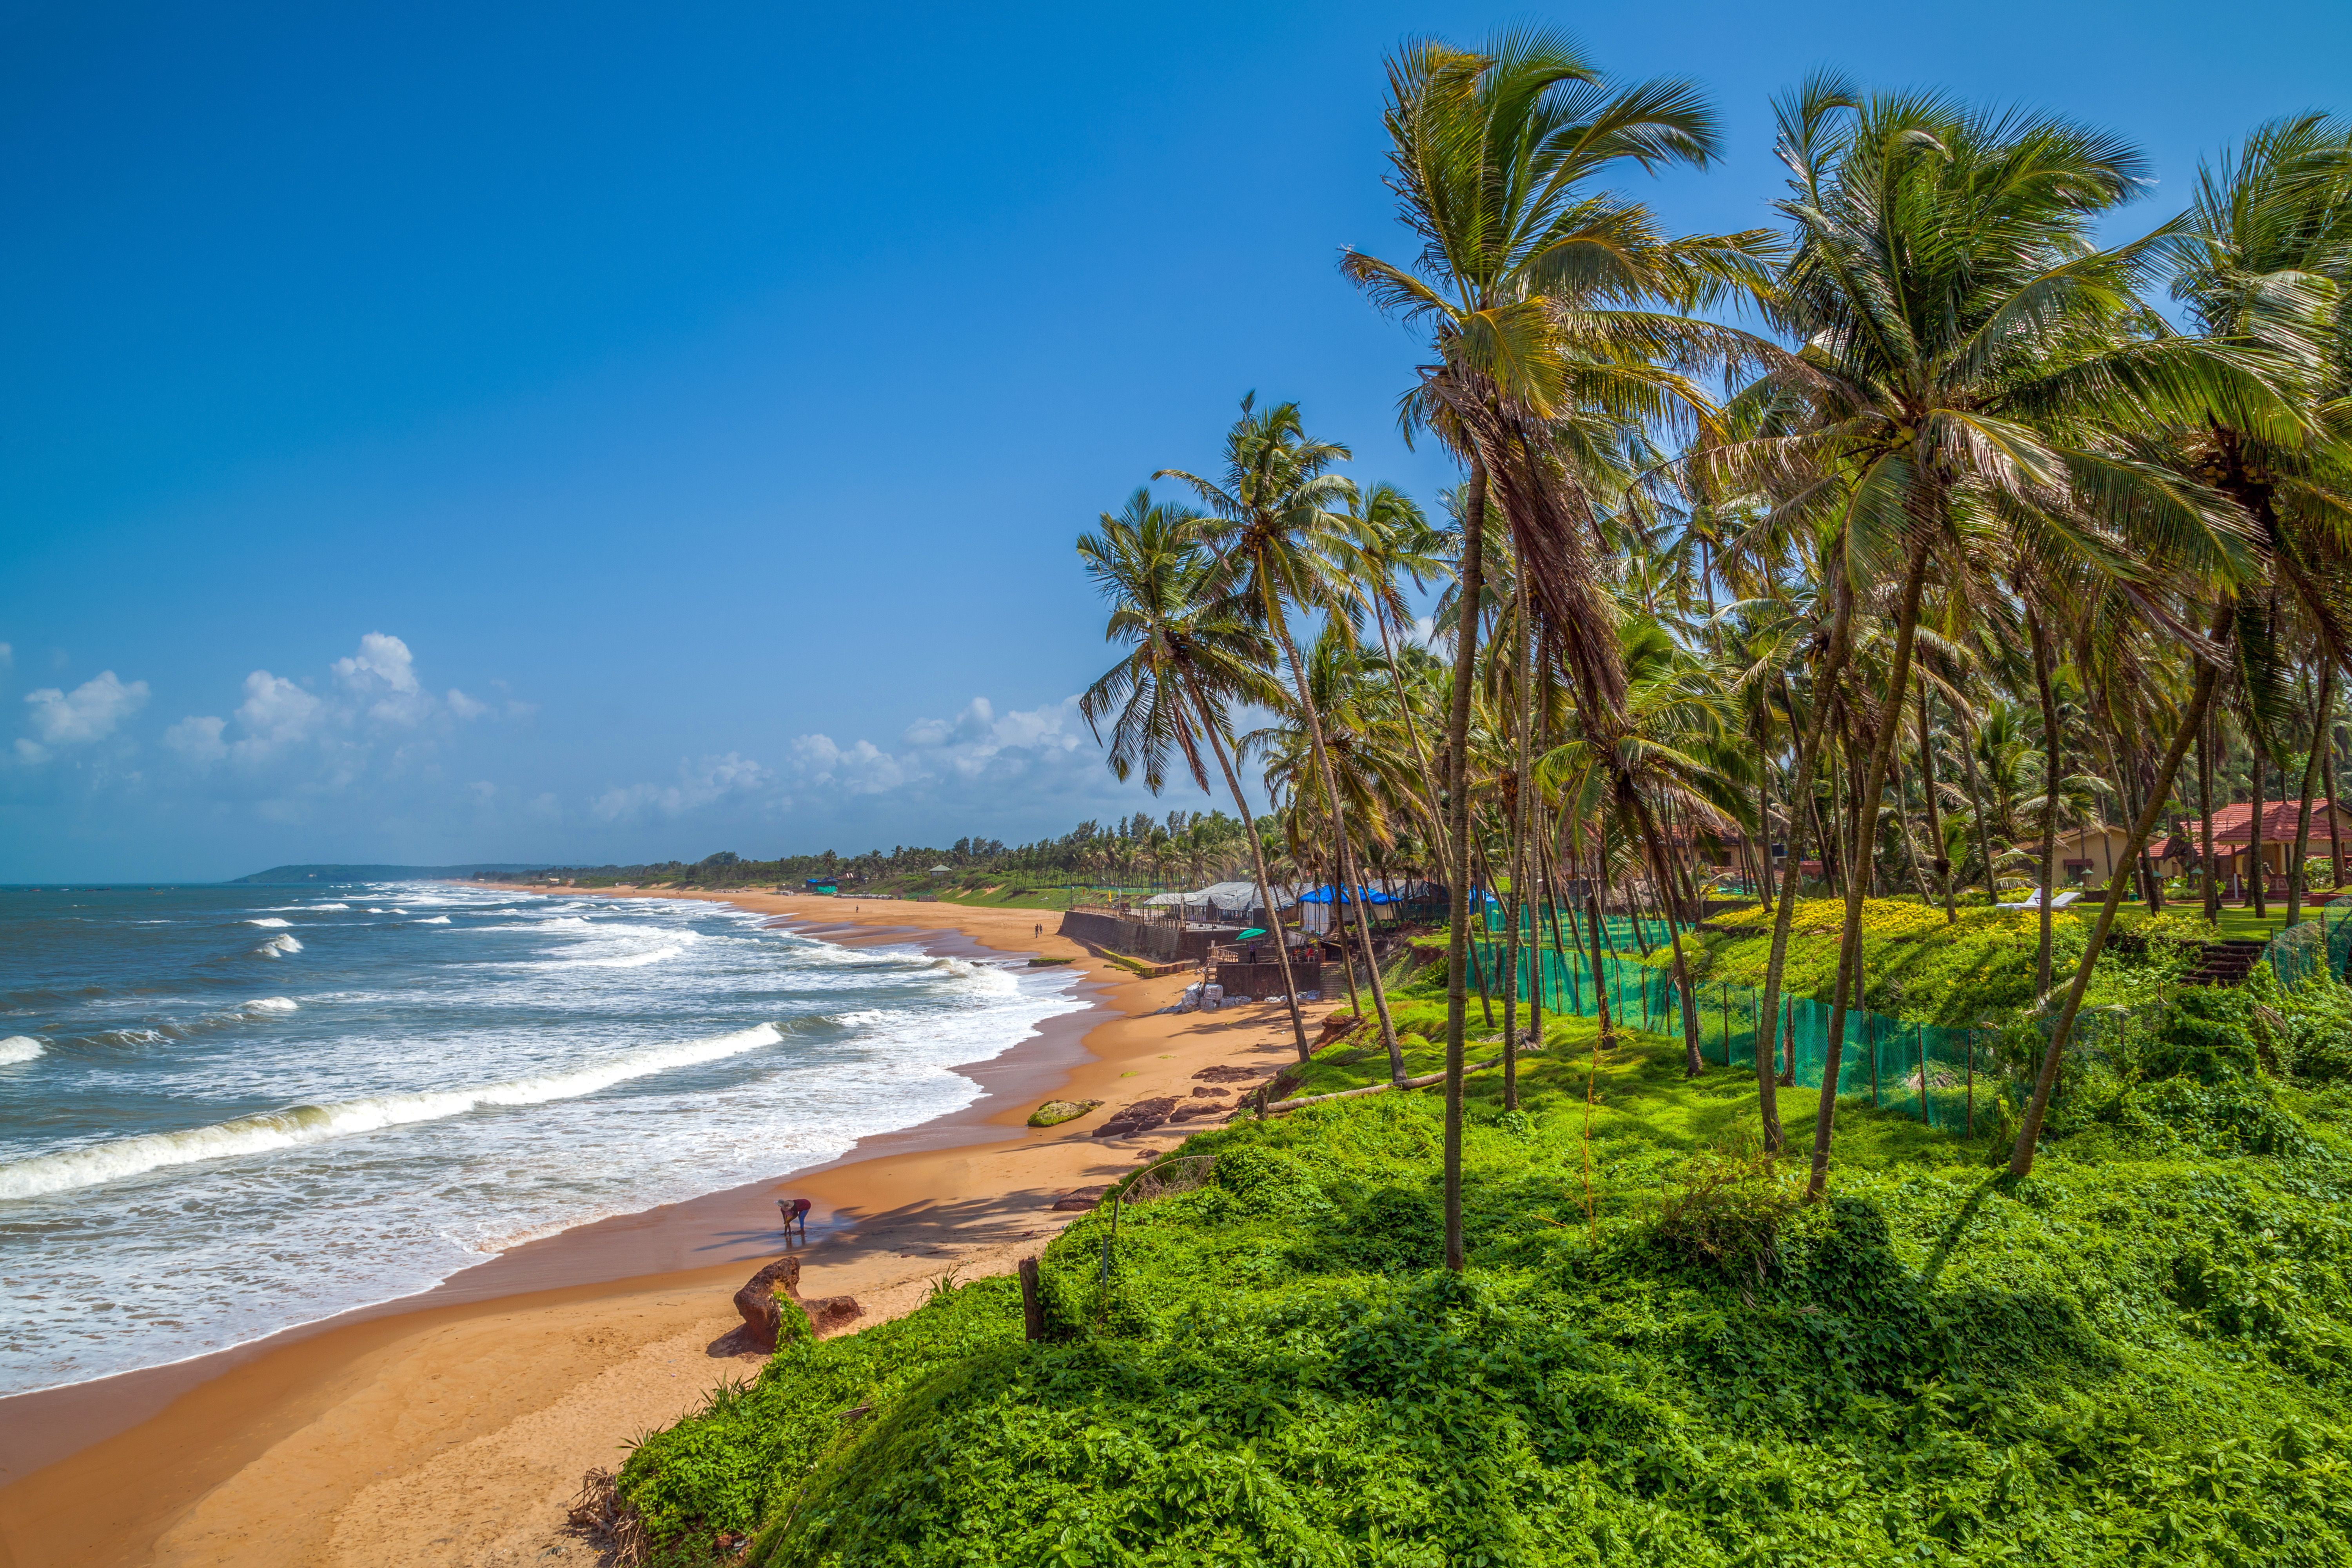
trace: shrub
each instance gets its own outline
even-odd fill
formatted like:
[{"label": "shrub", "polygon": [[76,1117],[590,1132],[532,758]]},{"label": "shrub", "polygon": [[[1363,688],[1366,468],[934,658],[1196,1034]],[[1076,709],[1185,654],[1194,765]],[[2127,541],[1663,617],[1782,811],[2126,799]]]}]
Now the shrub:
[{"label": "shrub", "polygon": [[1677,1176],[1667,1180],[1657,1228],[1661,1240],[1688,1258],[1717,1268],[1733,1279],[1750,1276],[1760,1281],[1776,1260],[1775,1247],[1781,1225],[1801,1202],[1801,1184],[1778,1171],[1775,1160],[1759,1148],[1703,1151],[1690,1158]]}]

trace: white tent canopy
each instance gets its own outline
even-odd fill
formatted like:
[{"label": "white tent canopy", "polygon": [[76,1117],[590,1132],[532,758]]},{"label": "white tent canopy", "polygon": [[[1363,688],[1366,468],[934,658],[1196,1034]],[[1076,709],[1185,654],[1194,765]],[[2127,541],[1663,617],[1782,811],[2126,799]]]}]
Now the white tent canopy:
[{"label": "white tent canopy", "polygon": [[[1238,918],[1261,905],[1256,883],[1249,880],[1223,881],[1194,891],[1163,893],[1151,897],[1146,903],[1157,906],[1181,905],[1189,916]],[[1297,901],[1291,890],[1276,888],[1275,894],[1278,906],[1286,910]]]}]

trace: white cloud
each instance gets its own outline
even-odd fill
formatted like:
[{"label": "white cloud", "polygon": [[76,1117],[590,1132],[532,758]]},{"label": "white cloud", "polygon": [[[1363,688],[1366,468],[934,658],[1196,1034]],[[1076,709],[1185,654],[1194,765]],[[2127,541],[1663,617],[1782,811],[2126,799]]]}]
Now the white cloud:
[{"label": "white cloud", "polygon": [[236,710],[236,717],[246,734],[239,745],[245,754],[255,754],[272,748],[298,742],[307,735],[320,715],[321,700],[291,680],[275,676],[264,668],[250,672],[245,681],[246,699]]},{"label": "white cloud", "polygon": [[362,637],[356,652],[330,665],[334,685],[323,695],[308,683],[256,668],[244,679],[244,697],[231,722],[216,717],[190,716],[167,730],[164,742],[183,759],[200,768],[228,761],[249,772],[269,763],[273,773],[290,780],[311,769],[320,786],[337,790],[352,783],[378,761],[389,770],[420,761],[448,731],[448,721],[471,721],[493,712],[492,707],[452,687],[439,699],[423,688],[413,649],[399,637],[372,631]]},{"label": "white cloud", "polygon": [[798,736],[793,746],[793,765],[798,773],[813,785],[842,787],[854,794],[874,794],[897,787],[907,780],[908,771],[894,758],[862,739],[845,749],[823,733]]},{"label": "white cloud", "polygon": [[731,752],[720,756],[705,756],[696,763],[680,762],[677,783],[666,785],[645,784],[610,789],[590,803],[593,813],[606,821],[635,820],[655,816],[674,818],[733,797],[756,797],[773,776],[761,763]]},{"label": "white cloud", "polygon": [[110,737],[121,723],[146,703],[151,689],[143,679],[125,684],[110,669],[68,692],[58,688],[42,689],[26,695],[30,724],[39,740],[18,740],[17,753],[27,762],[44,762],[54,750],[88,744]]},{"label": "white cloud", "polygon": [[401,637],[372,631],[362,637],[357,654],[336,661],[331,668],[341,682],[364,703],[371,716],[393,724],[414,725],[428,716],[435,700],[422,690],[410,648]]},{"label": "white cloud", "polygon": [[228,754],[228,748],[223,739],[226,722],[222,718],[190,716],[169,727],[163,736],[164,744],[192,763],[201,766],[218,762]]},{"label": "white cloud", "polygon": [[362,637],[360,649],[355,655],[335,661],[332,669],[344,682],[365,689],[379,683],[395,691],[416,692],[419,689],[412,652],[401,637],[373,631]]},{"label": "white cloud", "polygon": [[5,642],[0,642],[0,670],[13,666],[13,646]]}]

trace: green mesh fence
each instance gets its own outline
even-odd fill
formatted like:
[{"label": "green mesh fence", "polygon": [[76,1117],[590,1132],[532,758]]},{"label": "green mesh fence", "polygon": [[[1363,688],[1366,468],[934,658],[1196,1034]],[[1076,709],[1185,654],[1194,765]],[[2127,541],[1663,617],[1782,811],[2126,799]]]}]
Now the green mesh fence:
[{"label": "green mesh fence", "polygon": [[2288,988],[2298,987],[2315,974],[2325,973],[2337,978],[2351,978],[2347,966],[2352,963],[2352,898],[2342,898],[2322,907],[2315,917],[2280,932],[2269,944],[2265,953],[2277,978]]},{"label": "green mesh fence", "polygon": [[[1837,1093],[1916,1118],[1933,1128],[1972,1133],[1981,1092],[1989,1108],[1998,1091],[1989,1055],[1979,1031],[1916,1023],[1850,1007],[1836,1073]],[[1681,1000],[1668,971],[1604,950],[1596,986],[1590,951],[1570,955],[1552,947],[1522,946],[1513,977],[1503,943],[1487,941],[1472,944],[1474,993],[1482,980],[1487,997],[1498,1004],[1509,991],[1527,1001],[1538,971],[1546,1011],[1594,1017],[1605,994],[1614,1024],[1680,1037]],[[1701,983],[1693,996],[1703,1054],[1711,1064],[1754,1070],[1762,994],[1743,984]],[[1829,1072],[1831,1005],[1812,1000],[1782,995],[1773,1047],[1783,1081],[1817,1089]],[[1579,934],[1589,944],[1590,926]]]}]

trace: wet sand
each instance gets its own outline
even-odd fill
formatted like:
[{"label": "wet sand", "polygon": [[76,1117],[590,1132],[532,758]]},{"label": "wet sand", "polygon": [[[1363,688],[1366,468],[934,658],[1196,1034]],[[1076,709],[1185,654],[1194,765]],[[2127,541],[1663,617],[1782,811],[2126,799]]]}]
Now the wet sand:
[{"label": "wet sand", "polygon": [[[618,1466],[628,1440],[694,1409],[717,1382],[754,1373],[760,1358],[733,1352],[731,1291],[783,1247],[774,1204],[779,1195],[813,1200],[803,1293],[856,1295],[872,1323],[911,1309],[947,1268],[966,1279],[1009,1271],[1076,1216],[1050,1207],[1068,1189],[1104,1183],[1203,1123],[1113,1141],[1089,1134],[1112,1110],[1153,1094],[1191,1095],[1199,1068],[1233,1060],[1271,1072],[1294,1058],[1284,1009],[1259,1005],[1212,1015],[1157,1016],[1184,978],[1139,979],[1055,934],[1053,912],[738,893],[723,900],[778,916],[797,931],[849,944],[919,942],[933,952],[1071,958],[1089,1008],[1043,1024],[1040,1035],[992,1061],[959,1068],[984,1090],[973,1106],[919,1126],[868,1138],[830,1164],[570,1230],[503,1254],[429,1291],[188,1363],[0,1401],[0,1563],[13,1568],[68,1564],[523,1564],[585,1552],[563,1530],[563,1505],[589,1468]],[[1039,1100],[1056,1097],[1105,1101],[1091,1116],[1045,1131],[1024,1125]]]}]

